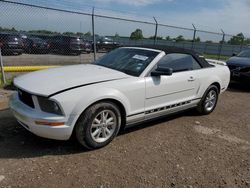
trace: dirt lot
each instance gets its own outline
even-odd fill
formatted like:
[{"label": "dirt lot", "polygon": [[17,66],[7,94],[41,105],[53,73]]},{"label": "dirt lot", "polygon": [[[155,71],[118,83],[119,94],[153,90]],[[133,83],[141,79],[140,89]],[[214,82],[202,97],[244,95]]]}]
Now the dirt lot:
[{"label": "dirt lot", "polygon": [[156,121],[146,123],[130,128],[123,132],[107,147],[94,151],[86,151],[73,140],[69,141],[56,141],[40,138],[33,135],[20,126],[13,117],[9,109],[1,109],[0,114],[0,187],[250,187],[250,90],[235,85],[221,96],[216,111],[209,116],[197,116],[195,111],[186,112]]}]

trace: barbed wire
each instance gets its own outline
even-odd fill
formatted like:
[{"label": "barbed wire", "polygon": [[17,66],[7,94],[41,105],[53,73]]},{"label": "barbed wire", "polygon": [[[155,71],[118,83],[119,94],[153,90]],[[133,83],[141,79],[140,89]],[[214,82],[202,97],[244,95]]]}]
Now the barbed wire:
[{"label": "barbed wire", "polygon": [[[92,16],[92,13],[85,12],[81,11],[68,10],[66,9],[56,8],[45,6],[38,5],[27,3],[14,1],[8,0],[0,0],[1,1],[7,3],[19,5],[31,7],[44,9],[51,10],[68,13],[77,14],[81,15]],[[237,37],[236,35],[224,33],[217,32],[213,31],[209,31],[201,29],[197,29],[185,27],[183,27],[167,24],[157,22],[158,26],[169,27],[169,28],[180,29],[188,31],[192,31],[196,30],[197,32],[208,33],[206,34],[224,35],[228,37]],[[117,20],[124,21],[139,23],[143,24],[156,25],[156,23],[155,21],[149,22],[151,21],[145,21],[137,19],[127,18],[125,18],[113,16],[98,14],[94,14],[95,18],[96,17],[111,19]],[[115,12],[128,13],[128,12],[123,11],[119,11],[110,9],[98,8],[97,6],[97,9],[106,10],[110,10]],[[73,3],[69,3],[66,1],[63,1],[63,3],[68,3],[67,5],[69,7],[71,6],[73,9],[73,6],[70,5]],[[84,3],[82,5],[91,8],[94,8],[90,6],[92,5],[88,5]],[[48,1],[44,1],[42,2],[46,2]]]}]

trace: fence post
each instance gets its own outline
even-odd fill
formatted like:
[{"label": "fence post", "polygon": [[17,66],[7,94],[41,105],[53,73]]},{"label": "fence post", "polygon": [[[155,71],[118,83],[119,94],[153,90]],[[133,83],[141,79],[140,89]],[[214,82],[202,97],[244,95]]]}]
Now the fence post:
[{"label": "fence post", "polygon": [[158,25],[158,22],[154,16],[153,18],[154,20],[156,25],[155,30],[154,43],[155,46],[157,41]]},{"label": "fence post", "polygon": [[193,51],[195,46],[196,34],[197,30],[195,26],[194,25],[193,23],[192,25],[194,30],[192,44],[192,49]]},{"label": "fence post", "polygon": [[207,45],[209,44],[205,43],[203,51],[203,54],[206,54],[207,49]]},{"label": "fence post", "polygon": [[96,43],[95,30],[94,13],[95,8],[93,6],[92,13],[92,29],[93,41],[93,45],[94,57],[94,61],[96,61]]},{"label": "fence post", "polygon": [[[6,80],[5,75],[3,63],[2,54],[1,45],[0,48],[0,64],[1,68],[2,80],[4,84],[6,84]],[[0,42],[0,44],[1,44],[1,43]]]},{"label": "fence post", "polygon": [[240,51],[242,51],[243,46],[244,42],[244,34],[243,37],[241,39]]},{"label": "fence post", "polygon": [[225,34],[223,30],[221,28],[221,31],[223,35],[222,40],[220,44],[219,49],[218,60],[220,60],[222,49],[225,39]]}]

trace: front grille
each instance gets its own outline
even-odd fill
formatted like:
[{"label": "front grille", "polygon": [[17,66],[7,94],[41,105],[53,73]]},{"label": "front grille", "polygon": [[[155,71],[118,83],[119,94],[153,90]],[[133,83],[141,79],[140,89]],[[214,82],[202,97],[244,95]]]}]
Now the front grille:
[{"label": "front grille", "polygon": [[20,100],[21,101],[25,104],[32,108],[34,108],[34,104],[33,102],[32,95],[20,89],[18,89],[18,96]]}]

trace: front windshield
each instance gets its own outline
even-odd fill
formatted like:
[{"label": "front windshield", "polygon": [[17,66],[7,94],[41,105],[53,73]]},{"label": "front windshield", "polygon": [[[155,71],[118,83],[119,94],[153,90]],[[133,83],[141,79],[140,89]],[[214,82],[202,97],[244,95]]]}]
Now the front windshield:
[{"label": "front windshield", "polygon": [[241,52],[236,56],[239,57],[243,57],[250,58],[250,50],[246,50]]},{"label": "front windshield", "polygon": [[159,53],[159,52],[141,49],[125,48],[119,48],[112,51],[104,56],[100,59],[95,62],[95,64],[123,72],[124,73],[134,76],[139,76],[145,69],[150,63]]}]

